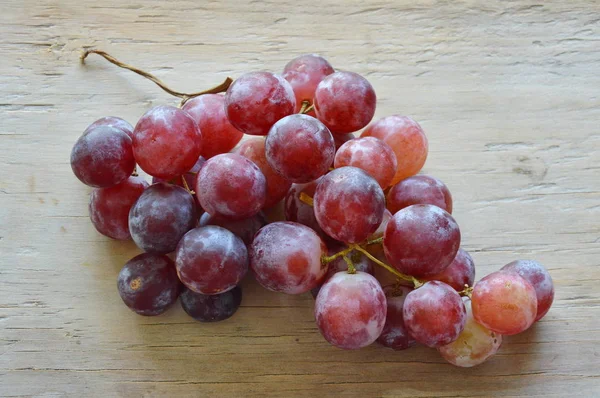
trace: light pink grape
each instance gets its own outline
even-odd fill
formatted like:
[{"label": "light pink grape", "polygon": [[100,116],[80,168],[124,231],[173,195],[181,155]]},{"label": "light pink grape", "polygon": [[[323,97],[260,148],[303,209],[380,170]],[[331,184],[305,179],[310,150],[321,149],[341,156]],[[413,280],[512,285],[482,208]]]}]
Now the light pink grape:
[{"label": "light pink grape", "polygon": [[325,76],[332,74],[334,70],[327,60],[316,54],[306,54],[295,58],[286,64],[282,75],[290,84],[293,88],[296,100],[296,107],[295,112],[298,113],[302,106],[302,101],[309,101],[309,105],[312,104],[316,88]]},{"label": "light pink grape", "polygon": [[549,310],[554,300],[554,287],[552,279],[546,268],[536,261],[528,260],[516,260],[504,266],[501,271],[516,272],[533,286],[536,292],[537,302],[537,313],[535,321],[537,321],[544,317]]}]

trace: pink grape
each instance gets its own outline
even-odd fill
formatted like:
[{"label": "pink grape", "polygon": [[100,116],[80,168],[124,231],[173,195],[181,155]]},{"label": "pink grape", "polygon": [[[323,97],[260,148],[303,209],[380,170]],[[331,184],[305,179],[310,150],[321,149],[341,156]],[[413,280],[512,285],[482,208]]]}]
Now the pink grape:
[{"label": "pink grape", "polygon": [[298,113],[301,109],[303,100],[309,101],[311,105],[318,84],[322,81],[325,76],[332,74],[334,70],[327,60],[316,54],[306,54],[295,58],[289,62],[284,68],[282,76],[289,82],[293,89],[296,100],[296,107],[295,112]]},{"label": "pink grape", "polygon": [[387,303],[386,321],[382,332],[377,341],[384,346],[396,350],[403,350],[415,345],[416,341],[408,332],[404,323],[403,312],[403,308],[406,296],[413,290],[406,286],[387,285],[383,290],[386,295]]},{"label": "pink grape", "polygon": [[392,148],[397,157],[398,169],[391,184],[395,184],[404,179],[418,173],[424,165],[427,158],[428,150],[428,141],[420,125],[410,117],[394,115],[380,119],[366,128],[361,137],[366,137],[370,136],[381,139]]},{"label": "pink grape", "polygon": [[167,254],[174,251],[178,243],[185,233],[195,226],[198,218],[196,208],[192,196],[184,188],[164,183],[155,183],[145,190],[132,207],[129,214],[129,230],[136,245],[146,252]]},{"label": "pink grape", "polygon": [[374,277],[364,272],[359,272],[352,274],[342,271],[332,276],[322,287],[315,301],[315,316],[318,328],[325,339],[334,346],[344,349],[358,349],[372,344],[380,335],[384,327],[386,316],[386,297],[380,285]]},{"label": "pink grape", "polygon": [[291,294],[299,294],[307,292],[320,284],[327,271],[327,266],[321,262],[321,257],[327,253],[327,248],[325,244],[313,230],[301,224],[290,222],[276,222],[267,225],[257,232],[249,249],[250,265],[259,284],[269,290]]},{"label": "pink grape", "polygon": [[392,266],[403,273],[418,277],[424,277],[434,275],[443,271],[452,261],[455,257],[459,248],[461,235],[458,225],[451,215],[437,206],[420,204],[407,207],[394,214],[388,224],[384,235],[383,244],[386,257]]},{"label": "pink grape", "polygon": [[534,323],[537,312],[537,304],[536,291],[530,283],[515,272],[500,271],[488,275],[482,279],[475,285],[472,295],[472,307],[475,320],[482,325],[495,332],[505,335],[512,335],[520,333],[527,329]]},{"label": "pink grape", "polygon": [[126,133],[115,127],[102,125],[92,128],[88,128],[76,142],[71,152],[70,163],[75,176],[82,182],[87,185],[98,188],[110,187],[125,181],[131,174],[135,167],[135,161],[132,149],[132,141]]},{"label": "pink grape", "polygon": [[496,353],[500,347],[502,342],[502,335],[496,333],[477,323],[473,316],[470,300],[466,300],[465,305],[467,313],[467,319],[464,329],[456,340],[450,344],[438,347],[438,351],[444,359],[455,366],[464,367],[472,367],[480,364],[484,362]]},{"label": "pink grape", "polygon": [[267,135],[272,125],[280,119],[293,113],[296,105],[295,95],[291,85],[281,76],[268,72],[252,72],[244,74],[234,81],[228,89],[225,96],[225,110],[230,123],[241,132],[251,135]]},{"label": "pink grape", "polygon": [[358,243],[363,241],[371,234],[376,231],[382,220],[385,207],[385,201],[383,192],[378,183],[363,170],[353,167],[343,167],[334,170],[323,177],[318,184],[314,197],[314,210],[316,218],[320,226],[328,235],[337,240],[347,243]]},{"label": "pink grape", "polygon": [[266,198],[266,178],[255,163],[240,155],[230,153],[218,155],[208,160],[204,165],[197,176],[196,193],[201,205],[208,213],[230,219],[245,219],[258,213],[264,205]]},{"label": "pink grape", "polygon": [[437,280],[446,283],[458,291],[462,291],[465,287],[465,285],[472,286],[475,280],[475,265],[473,260],[469,253],[461,248],[460,247],[454,259],[449,266],[439,273],[434,275],[425,277],[424,280]]},{"label": "pink grape", "polygon": [[314,105],[317,118],[325,124],[333,134],[344,134],[356,131],[366,126],[371,120],[375,112],[376,102],[376,94],[370,83],[362,76],[353,72],[340,71],[329,75],[322,80],[317,87],[314,98]]},{"label": "pink grape", "polygon": [[393,213],[414,204],[429,204],[437,206],[443,209],[449,213],[452,213],[452,207],[453,203],[451,194],[446,185],[438,179],[427,175],[416,175],[407,178],[392,186],[387,195],[387,208]]},{"label": "pink grape", "polygon": [[265,140],[261,137],[256,137],[245,141],[237,148],[235,152],[249,159],[257,165],[265,177],[266,181],[266,200],[263,208],[269,208],[273,206],[283,199],[292,183],[276,172],[269,164],[266,158],[265,149]]},{"label": "pink grape", "polygon": [[133,126],[128,122],[121,118],[109,116],[110,117],[104,117],[97,120],[88,127],[85,131],[91,130],[99,126],[107,126],[119,129],[125,133],[133,140]]},{"label": "pink grape", "polygon": [[267,224],[267,220],[262,212],[260,212],[255,215],[245,219],[239,220],[232,220],[212,215],[208,213],[204,213],[200,218],[199,222],[199,226],[216,225],[226,229],[238,236],[246,245],[250,245],[252,243],[254,236],[258,230]]},{"label": "pink grape", "polygon": [[334,164],[336,168],[347,166],[352,166],[357,167],[365,171],[378,182],[382,190],[389,186],[396,172],[397,164],[396,156],[390,147],[382,141],[376,138],[370,137],[349,140],[339,148],[335,156]]},{"label": "pink grape", "polygon": [[311,116],[300,114],[295,114],[283,118],[276,122],[270,130],[265,143],[265,152],[268,163],[275,171],[289,181],[297,183],[307,183],[327,173],[335,155],[335,147],[333,137],[325,125]]},{"label": "pink grape", "polygon": [[322,239],[327,239],[328,237],[319,225],[316,219],[313,206],[307,204],[300,199],[300,195],[303,193],[311,198],[314,196],[318,182],[321,180],[322,177],[305,184],[293,184],[286,195],[284,202],[284,209],[285,219],[288,221],[297,222],[307,226],[314,230]]},{"label": "pink grape", "polygon": [[140,177],[131,176],[123,182],[111,187],[94,189],[90,195],[89,209],[89,213],[92,223],[98,232],[113,239],[122,240],[126,240],[131,238],[128,223],[129,213],[131,208],[143,192],[148,187],[148,183]]},{"label": "pink grape", "polygon": [[406,328],[411,336],[418,342],[429,347],[439,347],[455,341],[463,330],[467,319],[466,310],[462,300],[458,293],[447,284],[437,281],[431,281],[407,294],[403,308],[403,317]]},{"label": "pink grape", "polygon": [[544,317],[549,310],[554,300],[554,287],[552,279],[547,270],[538,262],[530,260],[516,260],[504,266],[501,271],[516,272],[533,286],[536,292],[537,302],[537,312],[535,321],[537,321]]},{"label": "pink grape", "polygon": [[216,155],[228,152],[236,146],[243,136],[243,133],[236,129],[229,121],[225,112],[225,96],[217,94],[206,94],[191,99],[186,102],[182,108],[186,112],[188,113],[197,124],[201,133],[201,156],[208,159]]},{"label": "pink grape", "polygon": [[217,294],[226,292],[237,286],[248,271],[248,255],[246,247],[242,240],[231,232],[219,226],[206,226],[193,229],[184,235],[177,247],[175,261],[177,273],[186,287],[195,292],[207,295]]}]

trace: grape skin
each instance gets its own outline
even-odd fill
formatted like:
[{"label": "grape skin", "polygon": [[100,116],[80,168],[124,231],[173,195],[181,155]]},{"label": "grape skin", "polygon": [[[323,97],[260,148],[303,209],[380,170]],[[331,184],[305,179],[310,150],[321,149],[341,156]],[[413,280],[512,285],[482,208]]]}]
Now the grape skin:
[{"label": "grape skin", "polygon": [[133,150],[137,162],[144,171],[153,176],[168,180],[184,174],[194,166],[200,156],[202,135],[195,121],[183,110],[170,106],[163,105],[152,108],[141,117],[134,129]]},{"label": "grape skin", "polygon": [[117,128],[125,133],[133,140],[133,126],[129,123],[123,119],[118,117],[108,116],[109,117],[104,117],[97,120],[87,127],[84,134],[89,130],[94,129],[99,126],[108,126],[113,128]]},{"label": "grape skin", "polygon": [[475,265],[473,260],[469,253],[461,248],[459,248],[457,254],[451,264],[438,274],[422,278],[426,280],[437,280],[446,283],[458,291],[462,291],[465,287],[465,285],[472,286],[475,280]]},{"label": "grape skin", "polygon": [[[196,185],[197,181],[197,175],[202,167],[207,160],[202,156],[198,158],[198,159],[192,168],[188,171],[182,175],[169,180],[162,179],[157,177],[152,177],[152,184],[159,182],[163,182],[173,184],[181,187],[186,188],[185,184],[183,182],[183,178],[190,190],[197,191]],[[197,206],[197,210],[199,214],[203,212],[203,210],[197,197],[194,194],[194,200]]]},{"label": "grape skin", "polygon": [[249,250],[250,265],[259,284],[269,290],[290,294],[300,294],[309,291],[321,283],[327,271],[327,266],[321,262],[321,257],[327,253],[326,245],[313,230],[301,224],[290,222],[276,222],[267,225],[257,232]]},{"label": "grape skin", "polygon": [[206,226],[193,229],[184,235],[177,247],[175,257],[176,269],[180,279],[186,287],[197,293],[209,295],[227,292],[237,286],[248,271],[248,255],[246,247],[242,240],[231,232],[219,226]]},{"label": "grape skin", "polygon": [[406,296],[413,290],[406,286],[387,285],[383,290],[386,295],[387,303],[386,319],[384,327],[381,334],[377,340],[381,344],[386,347],[396,350],[403,350],[413,346],[417,343],[408,332],[404,323],[403,312],[403,308]]},{"label": "grape skin", "polygon": [[281,76],[268,72],[251,72],[242,75],[231,84],[225,95],[225,107],[227,116],[231,124],[241,132],[251,135],[267,135],[272,125],[280,119],[293,113],[296,105],[295,95],[291,85]]},{"label": "grape skin", "polygon": [[293,89],[296,100],[296,107],[295,112],[298,113],[301,109],[303,100],[312,103],[315,92],[318,85],[323,79],[326,76],[334,73],[334,70],[327,60],[316,54],[306,54],[295,58],[286,64],[283,71],[282,77],[288,81]]},{"label": "grape skin", "polygon": [[250,245],[252,243],[254,236],[261,228],[267,224],[266,216],[261,212],[247,219],[237,220],[232,220],[212,215],[208,213],[204,213],[200,218],[199,222],[199,226],[214,225],[219,226],[228,230],[240,238],[246,245]]},{"label": "grape skin", "polygon": [[499,271],[488,275],[479,281],[474,287],[472,295],[472,307],[475,320],[486,328],[503,335],[513,335],[522,332],[530,327],[535,321],[537,310],[537,300],[535,288],[516,272]]},{"label": "grape skin", "polygon": [[129,260],[119,273],[117,284],[119,293],[124,303],[133,311],[141,315],[150,316],[159,315],[168,309],[177,299],[181,290],[181,284],[177,276],[173,263],[167,256],[147,253],[143,253]]},{"label": "grape skin", "polygon": [[206,295],[194,292],[188,289],[183,292],[180,297],[182,307],[187,314],[199,322],[215,322],[222,321],[231,317],[238,309],[241,304],[242,298],[242,290],[238,285],[234,288],[224,293],[212,295]]},{"label": "grape skin", "polygon": [[451,215],[437,206],[419,204],[410,206],[401,210],[394,215],[387,225],[383,240],[383,244],[386,257],[392,266],[403,273],[417,277],[424,277],[434,275],[443,271],[454,259],[459,248],[461,236],[458,225]]},{"label": "grape skin", "polygon": [[544,317],[549,310],[554,300],[554,287],[552,279],[547,270],[538,262],[530,260],[516,260],[504,266],[501,271],[516,272],[533,286],[536,292],[537,302],[537,313],[535,321],[537,321]]},{"label": "grape skin", "polygon": [[70,159],[72,169],[76,177],[86,185],[97,188],[109,187],[121,183],[129,177],[135,168],[135,162],[131,140],[127,134],[118,128],[104,125],[93,128],[88,128],[73,146]]},{"label": "grape skin", "polygon": [[174,251],[179,241],[185,233],[195,226],[198,218],[195,205],[192,196],[184,189],[174,185],[163,183],[156,183],[145,190],[131,209],[129,215],[129,228],[133,239],[137,246],[146,252],[167,254]]},{"label": "grape skin", "polygon": [[286,195],[284,202],[284,209],[285,219],[288,221],[297,222],[307,226],[314,230],[321,238],[325,239],[329,238],[321,228],[317,222],[313,207],[300,200],[301,192],[312,198],[315,194],[316,188],[322,177],[305,184],[292,184]]},{"label": "grape skin", "polygon": [[314,210],[316,218],[320,226],[328,235],[337,240],[347,243],[356,243],[364,241],[371,234],[376,231],[382,220],[385,207],[385,200],[383,192],[378,183],[363,170],[353,167],[343,167],[334,170],[323,177],[318,184],[314,197]]},{"label": "grape skin", "polygon": [[451,214],[453,207],[453,202],[451,194],[446,185],[438,179],[427,175],[416,175],[407,178],[392,186],[387,195],[387,208],[393,213],[414,204],[431,204],[439,207]]},{"label": "grape skin", "polygon": [[89,211],[90,218],[92,223],[98,232],[113,239],[122,240],[126,240],[131,238],[128,222],[129,214],[131,208],[143,192],[149,185],[143,178],[131,176],[121,183],[111,187],[94,189],[90,194]]},{"label": "grape skin", "polygon": [[311,116],[300,114],[295,114],[283,118],[274,124],[270,130],[265,143],[265,153],[267,161],[272,168],[284,178],[295,183],[307,183],[327,173],[335,155],[335,146],[333,137],[325,125]]},{"label": "grape skin", "polygon": [[343,271],[335,274],[323,285],[315,301],[315,316],[318,328],[325,339],[334,346],[349,350],[362,348],[373,343],[380,335],[384,327],[386,316],[386,297],[380,285],[374,277],[364,272],[358,272],[353,274]]},{"label": "grape skin", "polygon": [[465,325],[467,316],[465,307],[461,298],[455,290],[447,284],[437,281],[429,281],[419,288],[407,294],[403,308],[403,316],[405,325],[409,333],[416,341],[429,347],[439,347],[455,341],[463,330]]}]

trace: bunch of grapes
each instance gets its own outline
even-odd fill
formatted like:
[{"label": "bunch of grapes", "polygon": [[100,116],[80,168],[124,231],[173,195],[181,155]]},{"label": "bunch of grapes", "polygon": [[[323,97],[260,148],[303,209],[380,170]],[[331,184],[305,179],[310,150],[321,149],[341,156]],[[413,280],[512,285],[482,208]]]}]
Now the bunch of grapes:
[{"label": "bunch of grapes", "polygon": [[[320,55],[305,55],[288,62],[281,75],[265,72],[246,73],[225,88],[227,92],[187,96],[178,107],[164,105],[149,109],[133,127],[120,118],[106,117],[91,124],[76,142],[71,155],[72,170],[82,182],[94,188],[90,197],[89,212],[93,225],[102,235],[121,240],[131,239],[145,252],[128,261],[119,274],[117,288],[125,304],[139,315],[161,315],[179,299],[184,311],[202,323],[227,319],[235,313],[243,299],[240,283],[249,272],[265,289],[288,294],[314,294],[316,326],[330,344],[345,349],[359,349],[375,342],[398,351],[420,344],[437,349],[448,362],[463,368],[480,364],[497,352],[504,336],[523,332],[547,313],[554,298],[553,282],[545,267],[534,261],[517,260],[475,283],[475,266],[470,254],[461,248],[461,232],[452,214],[452,197],[446,185],[437,178],[419,173],[428,155],[428,141],[420,125],[408,116],[390,115],[370,124],[375,112],[376,94],[370,83],[357,73],[336,70]],[[284,219],[268,223],[264,213],[282,203]],[[136,166],[152,177],[151,185],[136,173]],[[353,134],[365,127],[360,138]]]}]

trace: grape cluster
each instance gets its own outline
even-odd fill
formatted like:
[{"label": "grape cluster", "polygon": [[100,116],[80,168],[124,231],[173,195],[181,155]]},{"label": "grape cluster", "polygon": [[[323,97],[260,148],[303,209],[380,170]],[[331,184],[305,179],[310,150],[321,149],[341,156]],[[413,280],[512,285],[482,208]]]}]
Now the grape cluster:
[{"label": "grape cluster", "polygon": [[[480,364],[497,352],[504,336],[523,332],[547,313],[554,298],[553,282],[546,268],[534,261],[516,260],[475,283],[475,266],[470,254],[461,247],[461,230],[452,215],[452,196],[446,184],[431,176],[418,174],[427,159],[428,141],[421,126],[408,116],[392,115],[371,123],[376,107],[376,93],[367,79],[353,72],[337,71],[322,57],[310,53],[288,62],[281,75],[265,72],[244,73],[228,87],[225,94],[212,93],[186,98],[179,107],[164,105],[149,109],[133,127],[120,118],[106,117],[91,124],[75,144],[70,159],[75,176],[93,188],[88,213],[99,233],[117,240],[131,239],[145,252],[128,261],[119,274],[117,288],[126,306],[140,315],[159,315],[180,299],[184,311],[199,322],[221,321],[234,315],[242,301],[241,281],[249,272],[265,289],[290,294],[312,293],[315,298],[314,313],[319,331],[330,344],[345,349],[359,349],[375,342],[398,351],[420,344],[437,349],[443,358],[457,366],[468,367]],[[282,203],[284,218],[268,223],[266,215]],[[136,166],[152,177],[152,185],[137,175]],[[364,128],[360,138],[353,134]],[[255,136],[241,141],[244,134]]]}]

